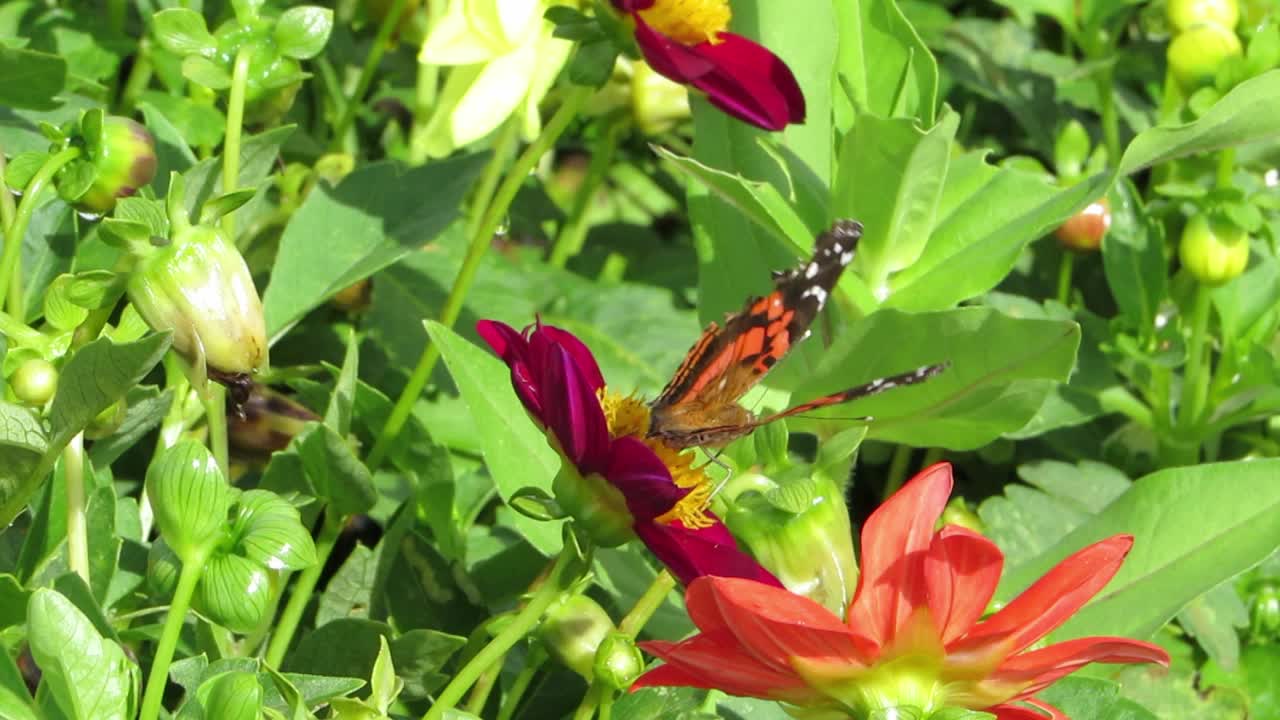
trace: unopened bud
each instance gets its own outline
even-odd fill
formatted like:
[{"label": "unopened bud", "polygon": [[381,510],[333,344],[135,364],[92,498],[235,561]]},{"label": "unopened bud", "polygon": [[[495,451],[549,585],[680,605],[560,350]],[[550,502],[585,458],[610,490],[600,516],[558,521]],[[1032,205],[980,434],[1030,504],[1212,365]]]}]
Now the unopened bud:
[{"label": "unopened bud", "polygon": [[567,598],[549,610],[539,629],[539,637],[551,656],[590,682],[595,671],[597,652],[605,638],[617,629],[605,610],[591,598],[578,594]]},{"label": "unopened bud", "polygon": [[594,666],[594,677],[596,681],[615,690],[624,690],[630,687],[644,670],[645,664],[642,654],[632,638],[621,632],[612,632],[601,642],[596,654]]},{"label": "unopened bud", "polygon": [[157,157],[153,138],[144,126],[128,117],[108,116],[102,122],[103,137],[97,156],[91,159],[97,170],[97,176],[90,188],[75,203],[78,209],[99,214],[104,214],[111,211],[119,198],[131,196],[153,180],[157,167]]}]

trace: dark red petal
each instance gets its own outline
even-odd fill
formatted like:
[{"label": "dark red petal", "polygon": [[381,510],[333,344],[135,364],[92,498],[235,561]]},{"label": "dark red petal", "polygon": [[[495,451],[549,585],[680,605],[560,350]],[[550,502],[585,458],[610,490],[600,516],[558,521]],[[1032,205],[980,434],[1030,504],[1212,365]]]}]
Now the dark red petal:
[{"label": "dark red petal", "polygon": [[621,491],[627,503],[628,510],[639,524],[650,524],[653,519],[669,512],[690,491],[675,485],[666,466],[647,445],[635,437],[625,436],[615,440],[610,449],[610,456],[604,475],[609,482]]},{"label": "dark red petal", "polygon": [[982,615],[998,584],[1003,564],[1003,555],[994,543],[979,534],[958,526],[948,526],[934,536],[925,561],[925,574],[928,587],[928,602],[942,642],[948,643],[963,635]]},{"label": "dark red petal", "polygon": [[1028,708],[1010,704],[1003,704],[995,707],[985,708],[985,712],[993,713],[997,720],[1070,720],[1053,706],[1043,705],[1048,714],[1039,712]]},{"label": "dark red petal", "polygon": [[786,589],[738,578],[707,576],[692,583],[686,593],[686,604],[690,616],[700,628],[723,628],[734,634],[743,648],[760,662],[782,671],[792,669],[792,658],[802,658],[826,664],[862,667],[867,665],[876,648],[864,638],[848,628],[839,618],[824,607],[804,596],[794,594]]},{"label": "dark red petal", "polygon": [[715,65],[716,71],[692,80],[692,84],[707,94],[710,102],[730,115],[767,130],[780,131],[789,124],[804,122],[806,109],[803,94],[797,81],[788,66],[768,49],[744,37],[731,33],[719,33],[716,43],[702,43],[691,48]]},{"label": "dark red petal", "polygon": [[1065,559],[994,615],[977,626],[953,646],[956,651],[965,651],[995,640],[1007,643],[1003,651],[1011,654],[1021,650],[1061,625],[1107,584],[1119,569],[1133,542],[1132,536],[1117,535],[1084,548]]},{"label": "dark red petal", "polygon": [[479,320],[476,325],[477,333],[511,369],[513,388],[527,410],[545,425],[541,396],[541,389],[538,384],[539,376],[532,368],[529,344],[524,336],[505,323],[491,320]]},{"label": "dark red petal", "polygon": [[1170,659],[1166,651],[1157,645],[1122,637],[1086,637],[1055,644],[1009,658],[988,677],[995,682],[1008,682],[1016,685],[1030,683],[1020,696],[1029,696],[1067,675],[1091,663],[1156,663],[1167,667]]},{"label": "dark red petal", "polygon": [[538,348],[545,343],[558,345],[567,351],[577,365],[583,376],[594,392],[598,391],[605,383],[601,372],[591,352],[576,336],[558,327],[539,324],[538,328],[531,335],[530,342],[531,348]]},{"label": "dark red petal", "polygon": [[927,587],[924,575],[924,560],[932,539],[934,526],[946,503],[952,487],[951,466],[946,463],[938,463],[924,470],[908,482],[870,515],[862,530],[862,571],[857,591],[847,614],[847,624],[882,647],[892,641],[896,632],[917,609],[926,606]]},{"label": "dark red petal", "polygon": [[655,0],[613,0],[613,5],[620,11],[628,13],[632,13],[649,8],[654,4]]},{"label": "dark red petal", "polygon": [[609,458],[610,441],[606,420],[597,395],[568,351],[556,344],[548,349],[546,361],[540,381],[545,422],[557,438],[564,453],[583,474],[603,471]]},{"label": "dark red petal", "polygon": [[633,527],[637,535],[657,558],[686,586],[701,576],[711,575],[749,579],[759,583],[781,588],[781,582],[746,553],[741,551],[722,523],[712,515],[715,524],[707,528],[689,529],[678,523],[637,522]]},{"label": "dark red petal", "polygon": [[715,70],[715,65],[693,49],[678,42],[658,32],[637,15],[635,36],[638,45],[648,64],[657,72],[678,83],[689,84]]},{"label": "dark red petal", "polygon": [[633,684],[632,689],[655,686],[682,686],[721,690],[733,695],[798,701],[815,695],[794,672],[777,670],[761,664],[739,646],[731,633],[721,632],[700,634],[679,643],[657,641],[640,643],[641,648],[668,663],[644,674]]}]

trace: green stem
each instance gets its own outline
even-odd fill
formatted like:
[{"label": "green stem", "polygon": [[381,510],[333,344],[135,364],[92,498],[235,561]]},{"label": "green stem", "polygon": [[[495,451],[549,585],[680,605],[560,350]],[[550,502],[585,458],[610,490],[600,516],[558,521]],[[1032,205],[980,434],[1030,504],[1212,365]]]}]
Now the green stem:
[{"label": "green stem", "polygon": [[465,712],[480,718],[502,668],[504,657],[499,658],[488,668],[483,672],[471,689],[471,692],[463,708]]},{"label": "green stem", "polygon": [[635,639],[648,621],[661,605],[671,591],[676,585],[676,581],[669,571],[664,569],[658,573],[651,584],[640,597],[619,624],[619,630],[630,638]]},{"label": "green stem", "polygon": [[391,5],[380,24],[375,38],[363,65],[354,92],[348,100],[336,125],[330,144],[330,150],[336,152],[342,149],[347,134],[354,120],[356,113],[389,44],[390,38],[404,10],[407,0],[392,0]]},{"label": "green stem", "polygon": [[1076,255],[1073,251],[1064,249],[1062,255],[1059,271],[1057,294],[1057,301],[1069,307],[1071,296],[1072,281]]},{"label": "green stem", "polygon": [[520,122],[510,118],[499,130],[491,150],[492,154],[484,169],[473,193],[465,227],[465,237],[470,238],[476,237],[488,207],[491,202],[509,157],[515,148],[519,133]]},{"label": "green stem", "polygon": [[1216,177],[1216,183],[1219,188],[1226,189],[1231,189],[1234,185],[1234,173],[1236,150],[1233,146],[1224,149],[1219,153]]},{"label": "green stem", "polygon": [[289,600],[281,614],[269,643],[265,659],[268,665],[278,668],[288,649],[326,563],[335,545],[344,523],[344,518],[337,517],[331,509],[326,509],[324,522],[315,541],[317,562],[302,571],[293,587]]},{"label": "green stem", "polygon": [[898,445],[894,451],[887,474],[886,483],[881,497],[886,500],[894,494],[902,485],[905,481],[910,462],[912,448],[906,445]]},{"label": "green stem", "polygon": [[1109,165],[1115,167],[1119,162],[1122,151],[1120,140],[1118,116],[1115,105],[1114,94],[1114,65],[1108,64],[1093,75],[1099,98],[1099,110],[1104,142],[1108,154],[1107,159]]},{"label": "green stem", "polygon": [[120,115],[130,115],[135,107],[138,97],[148,86],[153,74],[153,68],[151,62],[151,47],[150,40],[145,37],[139,41],[139,48],[120,96]]},{"label": "green stem", "polygon": [[496,720],[511,720],[519,706],[520,702],[534,678],[541,669],[546,660],[545,653],[535,648],[503,698]]},{"label": "green stem", "polygon": [[87,542],[86,497],[84,481],[84,454],[83,431],[74,435],[63,451],[63,463],[67,508],[67,546],[69,568],[84,580],[87,586],[90,580]]},{"label": "green stem", "polygon": [[575,195],[569,217],[558,235],[549,255],[549,263],[554,267],[563,268],[569,259],[581,251],[589,226],[585,220],[598,190],[610,168],[625,123],[616,119],[603,129],[593,149],[587,172]]},{"label": "green stem", "polygon": [[1181,402],[1179,407],[1178,424],[1180,430],[1187,432],[1199,422],[1203,408],[1206,367],[1207,339],[1211,305],[1211,293],[1203,285],[1197,284],[1191,321],[1191,337],[1187,348],[1188,359],[1183,381]]},{"label": "green stem", "polygon": [[615,698],[615,693],[607,689],[602,692],[600,700],[598,714],[599,720],[611,720],[612,705]]},{"label": "green stem", "polygon": [[[446,327],[452,327],[461,311],[463,302],[495,233],[521,186],[540,158],[549,151],[594,90],[575,85],[560,107],[546,123],[540,135],[520,155],[497,189],[492,201],[488,205],[474,233],[470,234],[468,250],[437,320]],[[368,458],[367,466],[375,471],[384,459],[392,441],[402,429],[439,358],[439,349],[428,341],[416,366],[379,435]]]},{"label": "green stem", "polygon": [[419,165],[427,161],[427,142],[426,131],[429,126],[430,119],[436,105],[439,81],[440,67],[433,63],[419,62],[417,75],[413,121],[409,136],[409,159],[411,164]]},{"label": "green stem", "polygon": [[157,720],[161,707],[169,669],[193,594],[204,570],[207,551],[201,550],[182,560],[182,567],[150,669],[138,720]]},{"label": "green stem", "polygon": [[546,579],[538,588],[525,606],[509,620],[498,634],[460,669],[446,687],[440,691],[431,707],[423,716],[421,720],[441,720],[449,709],[453,709],[464,694],[486,670],[501,658],[518,642],[533,630],[546,611],[576,579],[568,569],[578,561],[573,552],[566,549],[561,552]]},{"label": "green stem", "polygon": [[597,683],[593,683],[590,687],[572,716],[572,720],[590,720],[594,715],[597,708],[600,704],[602,699],[602,695],[608,691],[603,686]]},{"label": "green stem", "polygon": [[1122,386],[1116,385],[1103,390],[1097,397],[1104,412],[1119,412],[1140,425],[1149,429],[1154,428],[1154,420],[1152,410],[1139,399]]},{"label": "green stem", "polygon": [[210,381],[208,385],[207,398],[204,402],[205,413],[208,432],[208,446],[227,482],[231,482],[229,463],[228,436],[226,412],[226,389],[222,384]]},{"label": "green stem", "polygon": [[67,164],[81,155],[79,148],[71,147],[62,150],[46,160],[27,185],[12,221],[7,228],[2,256],[0,256],[0,297],[5,298],[8,312],[18,318],[23,317],[21,266],[21,247],[29,222],[43,191],[55,174]]},{"label": "green stem", "polygon": [[117,36],[124,37],[125,23],[127,15],[127,4],[126,0],[108,0],[107,5],[108,10],[107,15],[110,27]]},{"label": "green stem", "polygon": [[[251,49],[243,46],[236,54],[233,67],[231,87],[228,98],[225,137],[222,155],[223,179],[222,194],[233,192],[238,186],[242,130],[248,75],[250,65]],[[222,226],[228,237],[234,241],[235,237],[235,227],[234,212],[223,215]]]}]

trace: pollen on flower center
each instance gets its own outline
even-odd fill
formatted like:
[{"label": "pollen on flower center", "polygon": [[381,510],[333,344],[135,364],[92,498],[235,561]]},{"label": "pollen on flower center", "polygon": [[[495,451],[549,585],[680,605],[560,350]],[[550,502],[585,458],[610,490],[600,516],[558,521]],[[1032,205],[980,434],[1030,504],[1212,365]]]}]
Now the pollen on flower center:
[{"label": "pollen on flower center", "polygon": [[631,436],[642,440],[668,468],[674,485],[690,490],[676,505],[654,520],[661,523],[681,522],[686,528],[697,529],[711,526],[715,522],[705,513],[711,499],[712,483],[700,466],[694,467],[695,453],[689,450],[674,450],[661,441],[651,440],[645,437],[649,427],[650,415],[648,407],[634,394],[624,396],[602,387],[597,393],[606,419],[608,430],[612,438]]},{"label": "pollen on flower center", "polygon": [[639,11],[640,17],[656,31],[685,45],[694,45],[704,42],[717,42],[717,34],[727,29],[731,15],[728,0],[656,0],[650,7]]}]

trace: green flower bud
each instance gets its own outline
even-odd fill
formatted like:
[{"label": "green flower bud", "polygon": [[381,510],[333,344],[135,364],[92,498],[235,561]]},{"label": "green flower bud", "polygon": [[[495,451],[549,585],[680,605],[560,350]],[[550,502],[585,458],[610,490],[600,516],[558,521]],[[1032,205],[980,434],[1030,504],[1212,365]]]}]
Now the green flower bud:
[{"label": "green flower bud", "polygon": [[748,490],[732,500],[732,507],[724,519],[732,534],[748,547],[755,559],[768,569],[792,592],[806,596],[841,616],[856,589],[858,573],[852,542],[851,528],[843,493],[833,481],[821,476],[775,485],[768,491]]},{"label": "green flower bud", "polygon": [[55,394],[58,378],[58,370],[49,362],[37,356],[23,361],[9,378],[9,383],[17,399],[22,403],[33,406],[42,406]]},{"label": "green flower bud", "polygon": [[111,211],[119,198],[131,196],[153,179],[157,168],[157,159],[153,137],[143,125],[129,118],[117,116],[107,116],[103,121],[103,134],[101,146],[92,161],[97,170],[97,176],[90,188],[76,202],[77,209],[98,214],[104,214]]},{"label": "green flower bud", "polygon": [[644,669],[645,665],[644,658],[632,638],[621,632],[612,632],[601,642],[596,654],[593,672],[595,680],[614,690],[626,690],[634,683]]},{"label": "green flower bud", "polygon": [[193,604],[198,610],[219,624],[235,632],[247,633],[253,631],[263,619],[272,593],[272,583],[270,575],[266,568],[242,556],[218,553],[208,560],[197,588]]},{"label": "green flower bud", "polygon": [[578,594],[564,599],[550,609],[538,629],[538,636],[552,657],[590,682],[592,681],[598,650],[605,638],[616,631],[616,627],[606,611],[588,596]]},{"label": "green flower bud", "polygon": [[1250,248],[1248,234],[1241,228],[1228,220],[1201,213],[1191,218],[1184,228],[1179,245],[1179,257],[1182,264],[1192,276],[1202,283],[1213,286],[1222,285],[1240,275],[1248,264]]},{"label": "green flower bud", "polygon": [[1229,59],[1242,56],[1243,52],[1239,39],[1232,30],[1213,24],[1199,24],[1176,36],[1168,47],[1167,56],[1169,67],[1180,86],[1188,92],[1213,83],[1220,66]]},{"label": "green flower bud", "polygon": [[634,520],[626,506],[625,498],[619,490],[598,474],[582,476],[572,462],[566,458],[562,460],[560,470],[553,482],[552,491],[556,501],[600,547],[616,547],[634,538],[633,524]]},{"label": "green flower bud", "polygon": [[1250,598],[1249,608],[1250,624],[1250,634],[1256,644],[1261,644],[1274,641],[1280,637],[1280,588],[1272,581],[1262,581]]},{"label": "green flower bud", "polygon": [[1199,24],[1212,24],[1232,31],[1239,21],[1240,13],[1236,0],[1169,0],[1166,10],[1170,25],[1177,31],[1185,31]]},{"label": "green flower bud", "polygon": [[214,677],[202,683],[197,691],[197,698],[204,711],[204,717],[222,720],[259,720],[263,705],[263,689],[254,673],[242,671],[233,671]]},{"label": "green flower bud", "polygon": [[147,470],[146,489],[154,509],[156,524],[169,547],[180,559],[201,561],[222,536],[236,490],[226,485],[215,458],[201,445],[193,441],[183,441],[163,451]]},{"label": "green flower bud", "polygon": [[164,599],[170,599],[176,587],[182,564],[178,557],[162,538],[158,538],[152,543],[148,554],[147,567],[147,582],[149,586],[158,597]]},{"label": "green flower bud", "polygon": [[202,387],[206,377],[244,376],[266,366],[267,346],[262,304],[245,261],[230,241],[217,229],[196,225],[176,232],[172,243],[142,257],[127,285],[128,297],[153,330],[174,332],[173,347],[191,366],[195,385]]}]

